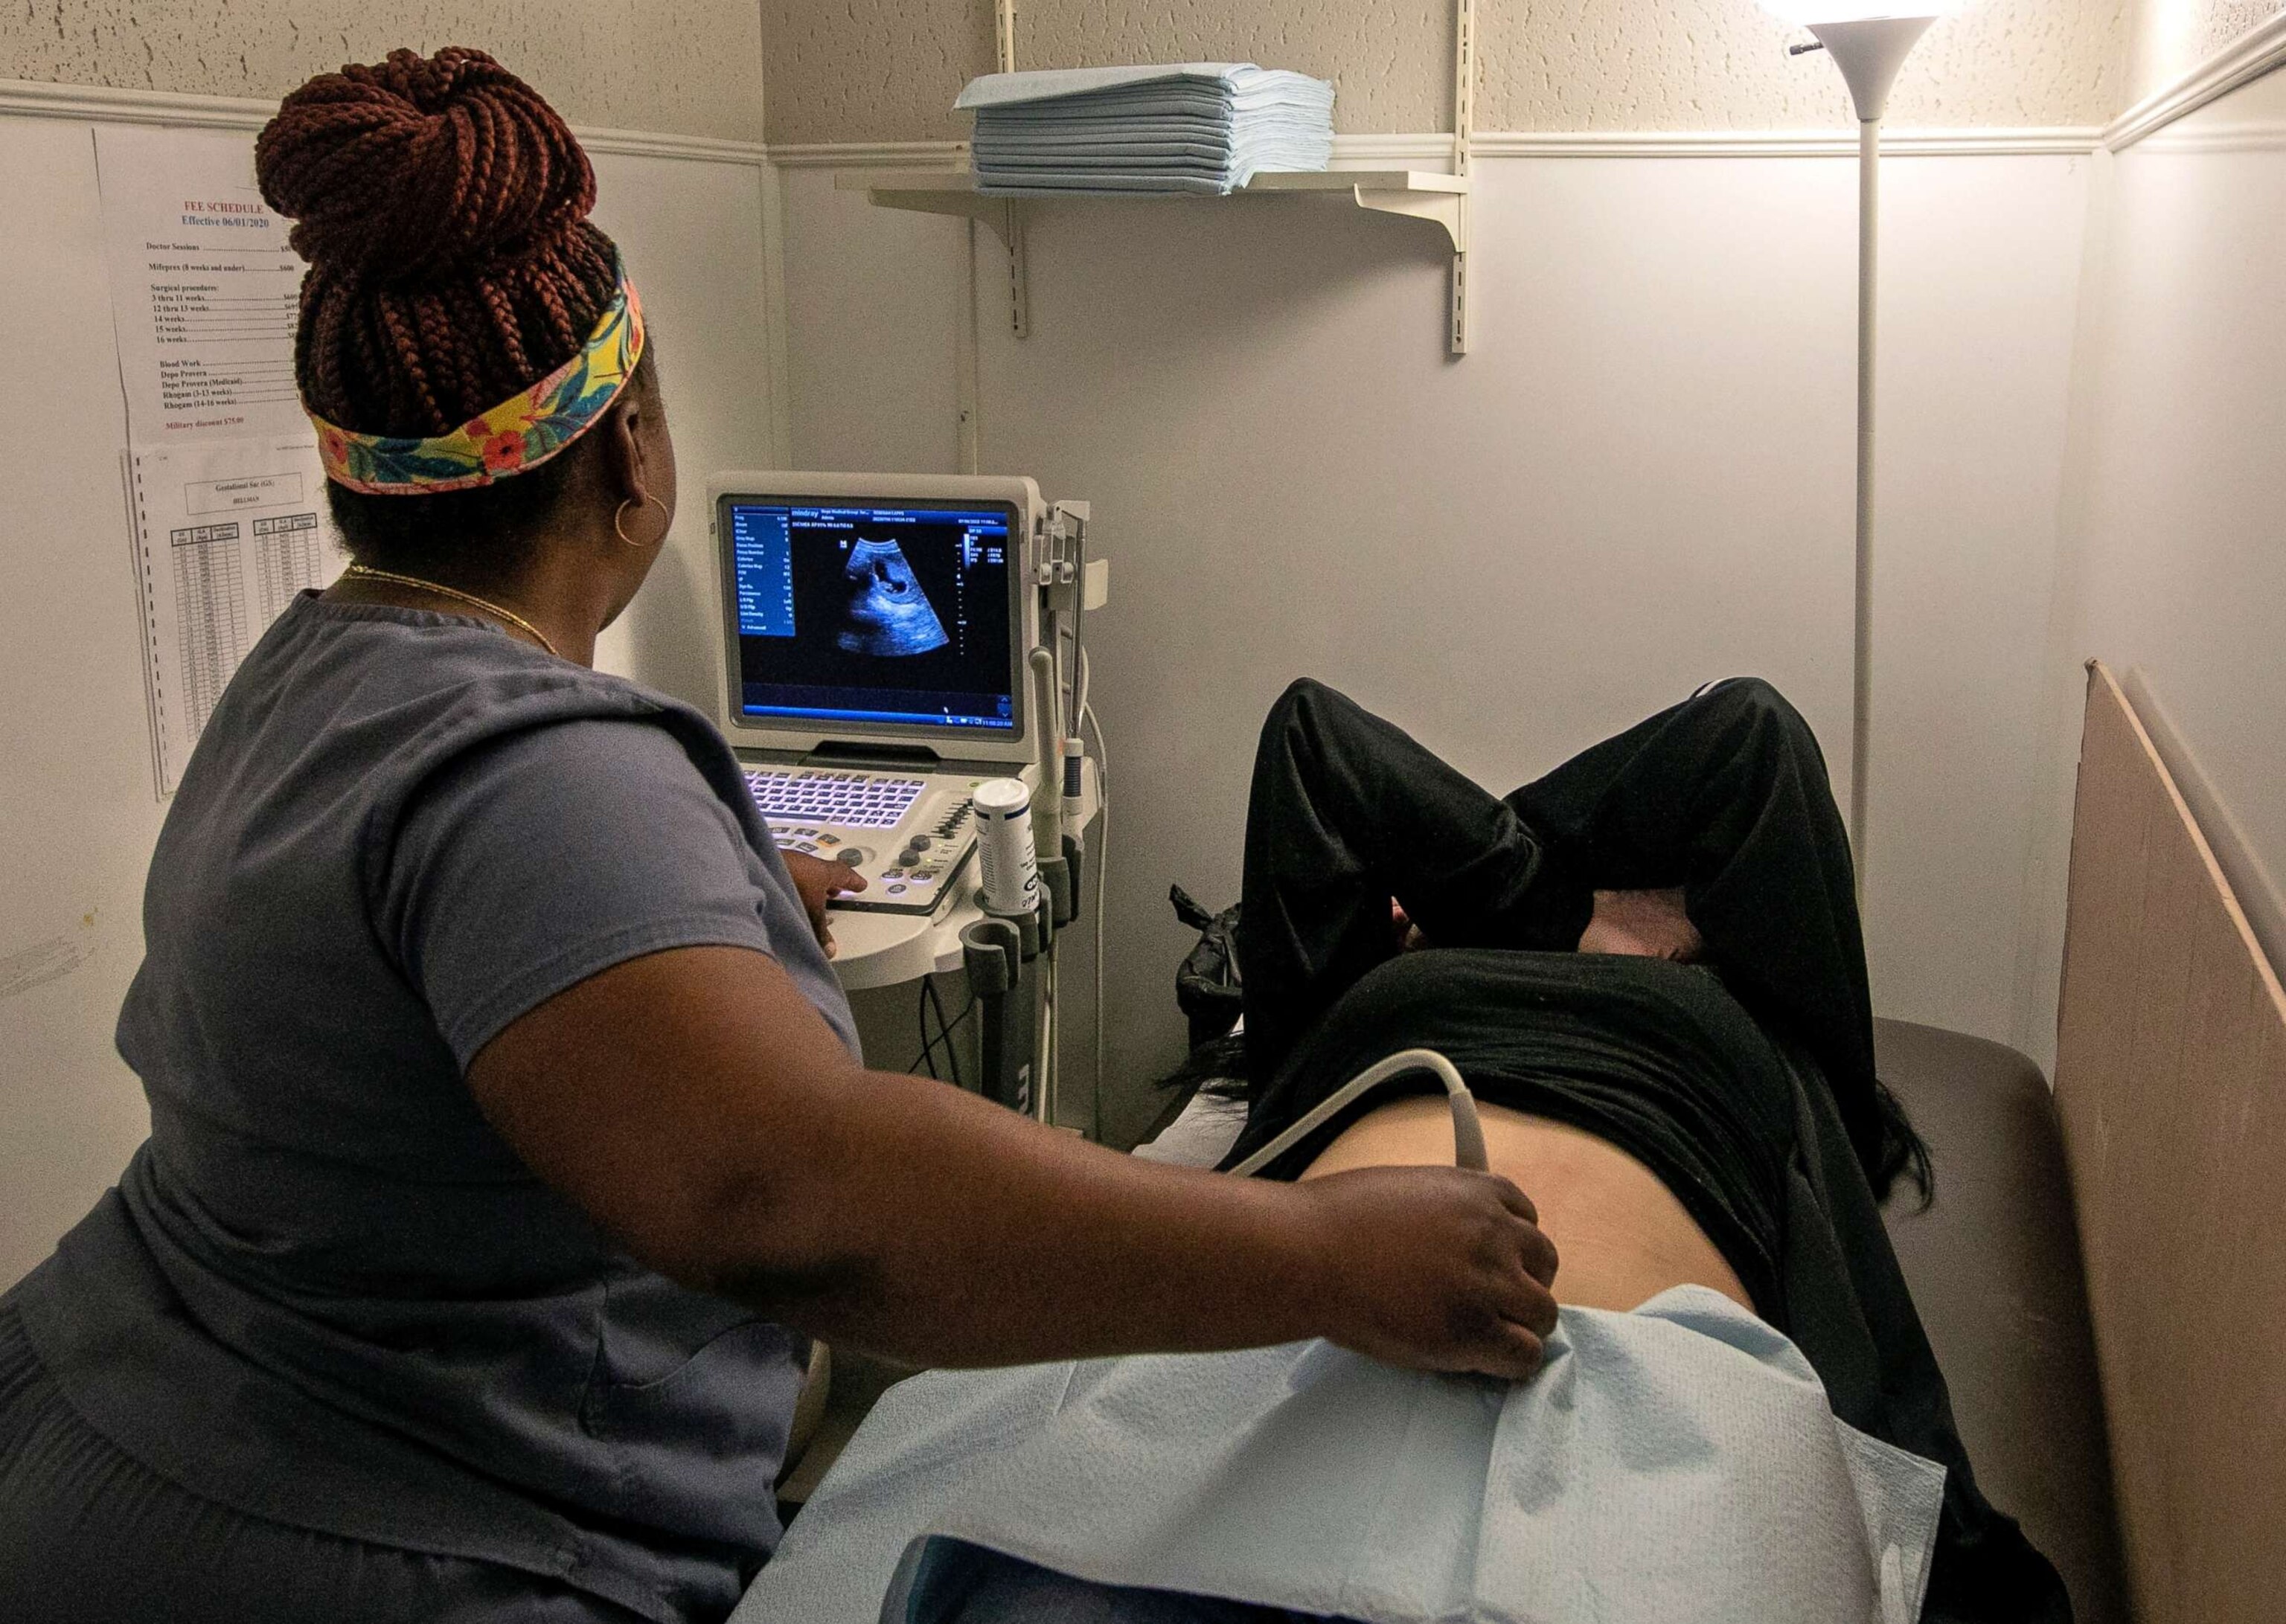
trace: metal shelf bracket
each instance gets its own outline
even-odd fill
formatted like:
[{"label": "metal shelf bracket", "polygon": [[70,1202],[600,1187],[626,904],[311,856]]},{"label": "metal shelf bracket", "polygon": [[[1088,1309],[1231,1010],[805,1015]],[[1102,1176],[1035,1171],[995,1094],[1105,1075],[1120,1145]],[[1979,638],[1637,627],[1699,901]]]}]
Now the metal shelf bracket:
[{"label": "metal shelf bracket", "polygon": [[[974,190],[973,178],[963,173],[924,174],[897,173],[883,177],[892,184],[871,186],[863,171],[844,176],[837,184],[864,189],[872,205],[889,208],[966,217],[981,224],[1001,241],[1007,258],[1012,332],[1018,339],[1029,336],[1029,302],[1025,204],[1020,200],[983,195]],[[897,185],[896,181],[928,180],[937,183],[925,186]],[[946,186],[946,179],[958,179],[959,186]]]},{"label": "metal shelf bracket", "polygon": [[1464,254],[1468,248],[1467,194],[1460,192],[1430,192],[1377,188],[1361,184],[1352,188],[1355,202],[1360,208],[1430,221],[1443,227],[1454,254]]}]

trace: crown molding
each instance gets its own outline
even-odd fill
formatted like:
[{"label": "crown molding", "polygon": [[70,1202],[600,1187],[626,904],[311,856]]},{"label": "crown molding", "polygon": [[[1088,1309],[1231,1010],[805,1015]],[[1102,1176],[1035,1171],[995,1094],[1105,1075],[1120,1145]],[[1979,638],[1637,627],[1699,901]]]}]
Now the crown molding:
[{"label": "crown molding", "polygon": [[2103,129],[2103,145],[2114,153],[2129,147],[2192,112],[2286,63],[2286,11],[2282,11],[2132,106]]},{"label": "crown molding", "polygon": [[767,164],[770,155],[765,144],[695,136],[572,125],[572,133],[588,153],[726,163],[760,168]]},{"label": "crown molding", "polygon": [[966,167],[969,146],[965,141],[932,141],[772,144],[768,148],[770,163],[782,168],[838,168],[948,169]]},{"label": "crown molding", "polygon": [[1454,137],[1447,132],[1336,134],[1334,137],[1330,168],[1393,169],[1427,169],[1450,171],[1454,157]]},{"label": "crown molding", "polygon": [[[122,88],[0,80],[0,114],[88,122],[256,131],[278,111],[276,101]],[[763,145],[702,137],[574,126],[574,134],[590,153],[668,158],[761,166],[769,159]]]},{"label": "crown molding", "polygon": [[[1479,132],[1471,142],[1472,157],[1856,157],[1859,149],[1857,134],[1814,130],[1718,131],[1675,130],[1669,131]],[[2093,127],[2029,127],[2006,129],[1883,129],[1880,145],[1885,154],[1940,156],[2085,154],[2096,150],[2102,132]]]},{"label": "crown molding", "polygon": [[278,110],[274,101],[100,86],[8,80],[0,81],[0,113],[16,115],[130,124],[163,124],[179,127],[256,130]]},{"label": "crown molding", "polygon": [[2144,152],[2177,155],[2286,151],[2286,121],[2273,120],[2208,128],[2166,128],[2137,143]]}]

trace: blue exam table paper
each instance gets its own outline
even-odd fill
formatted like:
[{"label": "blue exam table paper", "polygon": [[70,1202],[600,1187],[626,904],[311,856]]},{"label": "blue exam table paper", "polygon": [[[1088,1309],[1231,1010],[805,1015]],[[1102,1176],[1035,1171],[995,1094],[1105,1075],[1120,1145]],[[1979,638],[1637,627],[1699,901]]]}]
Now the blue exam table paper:
[{"label": "blue exam table paper", "polygon": [[1684,1285],[1625,1314],[1565,1307],[1540,1374],[1522,1385],[1399,1370],[1318,1341],[1226,1354],[1144,1357],[918,1376],[891,1389],[840,1458],[733,1615],[734,1624],[936,1624],[927,1575],[959,1540],[1100,1583],[1178,1590],[1380,1624],[1909,1624],[1919,1616],[1942,1498],[1943,1468],[1861,1434],[1833,1417],[1817,1376],[1785,1337],[1714,1291]]},{"label": "blue exam table paper", "polygon": [[997,140],[971,145],[977,160],[1004,163],[1083,157],[1177,157],[1227,162],[1237,145],[1226,136],[1208,135],[1188,136],[1155,131],[1144,137],[1130,139],[1083,137],[1021,142]]},{"label": "blue exam table paper", "polygon": [[972,158],[979,190],[989,195],[1110,195],[1140,193],[1223,193],[1242,187],[1260,169],[1324,169],[1331,157],[1333,86],[1304,75],[1248,64],[1189,63],[989,75],[969,82],[955,104],[975,114]]},{"label": "blue exam table paper", "polygon": [[1330,105],[1331,85],[1283,70],[1265,69],[1251,63],[1192,63],[1039,70],[981,75],[969,82],[956,98],[955,110],[993,108],[1150,84],[1182,96],[1206,90],[1224,102],[1277,104],[1299,95],[1314,102],[1320,95]]}]

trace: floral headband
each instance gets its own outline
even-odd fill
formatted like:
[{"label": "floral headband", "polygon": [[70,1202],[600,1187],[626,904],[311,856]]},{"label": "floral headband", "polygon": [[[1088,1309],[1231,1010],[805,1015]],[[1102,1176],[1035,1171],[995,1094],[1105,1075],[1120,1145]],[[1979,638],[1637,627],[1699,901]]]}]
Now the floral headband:
[{"label": "floral headband", "polygon": [[362,434],[336,427],[311,413],[327,478],[351,490],[384,495],[441,493],[481,486],[538,466],[555,457],[596,421],[622,389],[643,353],[644,330],[639,296],[621,268],[617,290],[580,351],[549,375],[446,435],[428,439]]}]

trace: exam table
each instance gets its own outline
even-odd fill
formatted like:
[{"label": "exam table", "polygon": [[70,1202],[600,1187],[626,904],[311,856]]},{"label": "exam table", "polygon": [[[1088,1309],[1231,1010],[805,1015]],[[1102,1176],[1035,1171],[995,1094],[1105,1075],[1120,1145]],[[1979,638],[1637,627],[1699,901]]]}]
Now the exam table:
[{"label": "exam table", "polygon": [[[1875,1022],[1880,1070],[1931,1147],[1938,1196],[1927,1212],[1915,1212],[1909,1193],[1894,1201],[1886,1216],[1892,1240],[1949,1384],[1959,1430],[1988,1497],[2014,1516],[2063,1575],[2079,1624],[2124,1624],[2127,1618],[2108,1451],[2069,1183],[2050,1092],[2030,1060],[1999,1044],[1903,1021]],[[1204,1091],[1173,1102],[1139,1156],[1191,1165],[1214,1165],[1236,1137],[1244,1112],[1238,1102]],[[791,1502],[804,1498],[886,1383],[899,1375],[858,1361],[847,1385],[836,1373],[832,1416],[784,1484]]]},{"label": "exam table", "polygon": [[[2016,1051],[1987,1040],[1903,1021],[1876,1020],[1879,1070],[1931,1147],[1937,1200],[1920,1212],[1907,1191],[1887,1209],[1887,1228],[1949,1384],[1959,1431],[1989,1499],[2017,1518],[2064,1577],[2079,1624],[2124,1624],[2127,1618],[2108,1451],[2070,1187],[2050,1091],[2037,1066]],[[1235,1102],[1202,1093],[1175,1107],[1139,1155],[1164,1161],[1211,1166],[1234,1139],[1244,1113]]]},{"label": "exam table", "polygon": [[1949,1385],[1959,1432],[1988,1498],[2014,1515],[2063,1576],[2079,1624],[2125,1624],[2127,1611],[2109,1453],[2071,1189],[2051,1091],[2030,1059],[2000,1044],[1909,1022],[1876,1020],[1877,1063],[1929,1145],[1936,1174],[1936,1201],[1927,1212],[1913,1212],[1910,1196],[1892,1202],[1886,1225]]}]

